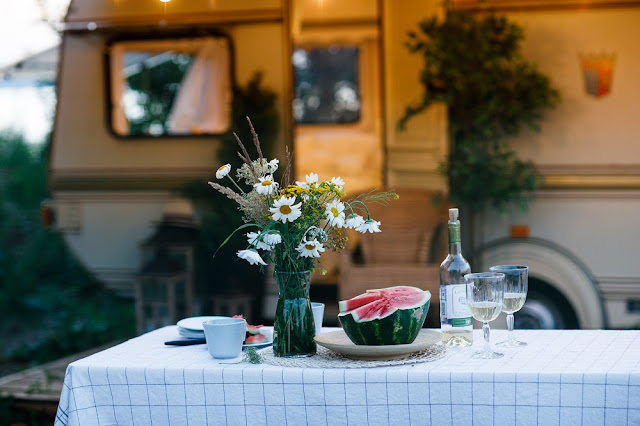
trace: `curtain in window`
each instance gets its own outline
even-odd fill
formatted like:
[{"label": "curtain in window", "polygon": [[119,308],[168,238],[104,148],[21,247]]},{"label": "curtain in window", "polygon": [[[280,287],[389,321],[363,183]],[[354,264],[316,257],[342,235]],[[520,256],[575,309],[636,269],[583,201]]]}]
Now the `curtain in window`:
[{"label": "curtain in window", "polygon": [[129,123],[125,113],[123,102],[126,85],[125,75],[123,75],[124,53],[124,46],[121,44],[112,46],[111,53],[111,100],[112,126],[114,131],[119,135],[129,135]]},{"label": "curtain in window", "polygon": [[226,131],[229,127],[231,103],[230,58],[229,47],[226,39],[207,37],[202,40],[195,59],[181,85],[173,105],[169,118],[169,129],[171,133],[221,133]]}]

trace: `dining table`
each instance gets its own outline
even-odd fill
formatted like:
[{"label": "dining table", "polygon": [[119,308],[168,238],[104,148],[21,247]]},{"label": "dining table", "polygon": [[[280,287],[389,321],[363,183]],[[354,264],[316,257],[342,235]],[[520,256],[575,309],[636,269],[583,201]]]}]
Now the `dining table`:
[{"label": "dining table", "polygon": [[[433,345],[431,358],[399,358],[394,365],[334,356],[325,363],[320,355],[303,359],[277,359],[269,347],[256,351],[262,357],[253,364],[243,355],[231,360],[212,359],[206,345],[168,346],[163,342],[180,338],[176,326],[167,326],[139,336],[70,364],[67,368],[55,421],[56,425],[406,425],[640,425],[640,330],[516,330],[517,338],[528,344],[522,347],[497,349],[505,355],[497,359],[477,359],[472,355],[484,345],[482,330],[473,330],[473,346],[466,348],[445,348],[440,342]],[[491,343],[506,339],[506,330],[491,330]],[[337,332],[339,328],[323,328],[323,332]]]}]

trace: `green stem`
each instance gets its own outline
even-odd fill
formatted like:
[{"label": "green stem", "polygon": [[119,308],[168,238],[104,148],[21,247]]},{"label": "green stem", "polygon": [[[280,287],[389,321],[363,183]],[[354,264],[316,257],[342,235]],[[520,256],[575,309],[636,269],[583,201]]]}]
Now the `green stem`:
[{"label": "green stem", "polygon": [[245,193],[238,185],[234,180],[228,173],[227,176],[231,181],[236,188],[243,194],[245,194]]}]

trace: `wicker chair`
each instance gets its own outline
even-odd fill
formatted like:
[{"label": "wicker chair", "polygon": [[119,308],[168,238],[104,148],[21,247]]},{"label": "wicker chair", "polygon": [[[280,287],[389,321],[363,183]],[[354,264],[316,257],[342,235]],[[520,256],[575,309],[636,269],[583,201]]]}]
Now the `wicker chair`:
[{"label": "wicker chair", "polygon": [[[432,201],[436,191],[410,189],[396,190],[400,198],[391,202],[388,206],[370,205],[371,218],[382,222],[381,233],[358,235],[356,246],[345,250],[341,258],[338,285],[339,300],[353,298],[369,289],[381,288],[398,285],[414,286],[431,292],[432,296],[430,311],[430,317],[439,313],[439,265],[446,255],[446,235],[447,203],[441,201],[437,206]],[[350,244],[354,238],[349,238]]]}]

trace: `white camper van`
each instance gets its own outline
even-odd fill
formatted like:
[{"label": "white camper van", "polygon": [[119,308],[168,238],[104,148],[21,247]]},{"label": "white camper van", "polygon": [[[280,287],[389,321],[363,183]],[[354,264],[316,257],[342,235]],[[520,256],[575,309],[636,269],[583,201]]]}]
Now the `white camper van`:
[{"label": "white camper van", "polygon": [[[423,60],[403,47],[407,35],[423,18],[442,13],[440,1],[351,0],[347,2],[311,0],[135,0],[72,0],[65,20],[58,79],[58,100],[50,158],[50,180],[57,225],[77,257],[107,285],[131,296],[141,263],[140,243],[149,237],[167,209],[188,214],[189,207],[171,200],[171,190],[192,179],[210,180],[215,171],[219,136],[229,130],[233,84],[245,84],[257,70],[263,73],[265,86],[276,93],[281,125],[276,144],[278,154],[290,145],[296,154],[296,171],[300,176],[313,170],[326,179],[339,174],[350,184],[349,191],[381,186],[446,190],[446,182],[437,169],[448,153],[446,108],[438,104],[410,122],[406,131],[397,131],[395,125],[407,106],[420,96],[419,74]],[[530,265],[530,297],[521,317],[540,327],[636,327],[640,322],[640,262],[635,260],[640,244],[635,223],[640,214],[640,82],[636,77],[640,64],[640,2],[504,0],[489,2],[525,28],[524,55],[548,75],[563,95],[563,103],[546,117],[540,134],[522,136],[531,143],[518,144],[519,156],[534,160],[547,180],[527,211],[500,215],[487,209],[475,224],[477,247],[464,249],[476,253],[475,271],[493,264],[518,263]],[[340,73],[340,111],[317,108],[318,98],[306,97],[309,87],[295,84],[294,69],[304,67],[312,55],[328,66],[313,72]],[[609,92],[592,94],[585,89],[585,70],[579,54],[604,51],[616,56]],[[175,69],[176,80],[154,93],[153,69]],[[481,10],[485,6],[474,1],[453,2],[457,7]],[[141,69],[149,70],[145,78],[139,77]]]}]

